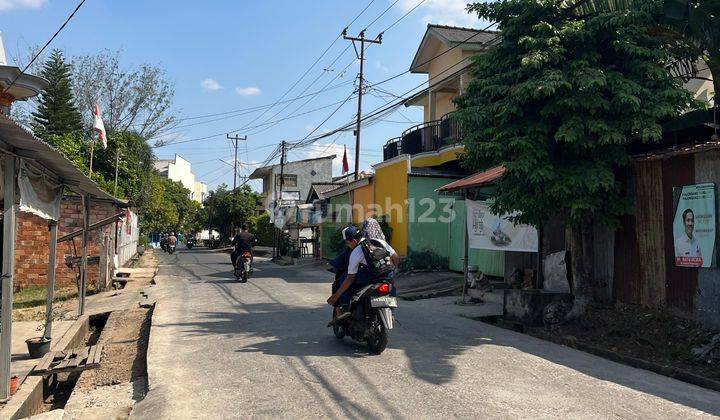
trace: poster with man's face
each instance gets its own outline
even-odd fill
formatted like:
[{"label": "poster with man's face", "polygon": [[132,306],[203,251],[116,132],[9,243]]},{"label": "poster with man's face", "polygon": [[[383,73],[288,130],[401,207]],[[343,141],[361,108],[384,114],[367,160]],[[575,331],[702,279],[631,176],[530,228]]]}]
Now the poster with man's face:
[{"label": "poster with man's face", "polygon": [[673,231],[675,258],[675,265],[682,267],[716,267],[715,250],[716,228],[715,184],[710,183],[673,187],[674,208]]}]

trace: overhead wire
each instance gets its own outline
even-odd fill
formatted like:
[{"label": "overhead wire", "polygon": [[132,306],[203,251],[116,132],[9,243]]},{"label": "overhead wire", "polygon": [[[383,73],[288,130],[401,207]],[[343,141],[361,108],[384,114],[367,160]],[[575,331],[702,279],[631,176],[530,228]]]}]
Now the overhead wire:
[{"label": "overhead wire", "polygon": [[27,65],[19,72],[5,88],[1,94],[5,94],[30,67],[40,56],[44,51],[52,42],[64,29],[67,25],[73,18],[83,5],[86,0],[81,0],[74,9],[72,13],[68,16],[64,22],[59,28],[52,36],[43,46],[31,59]]}]

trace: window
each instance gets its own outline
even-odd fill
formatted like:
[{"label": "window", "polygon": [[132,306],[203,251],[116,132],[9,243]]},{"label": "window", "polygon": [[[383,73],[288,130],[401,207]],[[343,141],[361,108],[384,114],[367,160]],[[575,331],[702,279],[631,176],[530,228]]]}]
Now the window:
[{"label": "window", "polygon": [[[289,174],[284,174],[283,177],[284,180],[282,186],[284,188],[292,187],[291,188],[297,187],[297,175]],[[276,173],[275,184],[275,185],[279,187],[280,185],[280,175]]]}]

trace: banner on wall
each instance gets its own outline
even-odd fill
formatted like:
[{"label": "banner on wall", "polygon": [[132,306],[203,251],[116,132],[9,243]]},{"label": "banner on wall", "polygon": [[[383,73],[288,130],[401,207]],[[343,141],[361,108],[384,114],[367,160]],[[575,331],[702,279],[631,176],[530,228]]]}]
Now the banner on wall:
[{"label": "banner on wall", "polygon": [[674,215],[673,220],[673,233],[675,260],[675,265],[682,267],[715,267],[716,218],[715,183],[705,183],[703,184],[689,185],[673,188]]},{"label": "banner on wall", "polygon": [[523,252],[538,252],[538,233],[534,227],[522,224],[516,224],[509,220],[513,213],[499,216],[492,213],[487,203],[466,199],[468,242],[470,249],[482,249]]}]

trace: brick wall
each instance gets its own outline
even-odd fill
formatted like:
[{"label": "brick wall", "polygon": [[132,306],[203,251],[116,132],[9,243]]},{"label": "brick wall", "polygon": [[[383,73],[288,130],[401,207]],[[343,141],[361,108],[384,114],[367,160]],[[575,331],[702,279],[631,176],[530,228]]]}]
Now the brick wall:
[{"label": "brick wall", "polygon": [[[16,289],[21,289],[29,285],[46,285],[49,248],[49,230],[47,221],[37,216],[28,213],[18,212],[17,217],[15,277],[14,281]],[[78,236],[72,240],[57,244],[56,274],[56,286],[75,284],[77,269],[70,269],[65,264],[66,255],[80,256],[82,251],[82,236]],[[82,228],[83,220],[81,199],[76,197],[64,197],[61,206],[61,216],[58,225],[58,238]],[[91,224],[120,212],[122,210],[112,204],[101,202],[91,202],[90,217]],[[89,256],[98,256],[103,235],[114,235],[114,223],[103,228],[90,232]],[[99,278],[98,265],[88,265],[88,284],[96,284]]]}]

